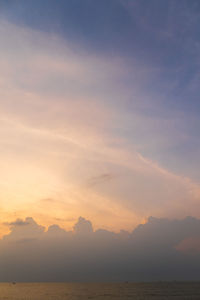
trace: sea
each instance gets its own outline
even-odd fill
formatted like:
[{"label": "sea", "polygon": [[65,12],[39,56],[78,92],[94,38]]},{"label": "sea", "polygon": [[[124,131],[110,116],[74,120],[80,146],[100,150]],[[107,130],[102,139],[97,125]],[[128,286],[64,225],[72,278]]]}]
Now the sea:
[{"label": "sea", "polygon": [[143,300],[150,299],[148,300],[171,299],[177,300],[192,299],[200,299],[200,282],[165,282],[143,283],[136,283],[127,282],[123,283],[0,283],[0,300],[65,300],[74,300],[96,299],[100,300],[105,299],[128,300],[132,299],[137,300]]}]

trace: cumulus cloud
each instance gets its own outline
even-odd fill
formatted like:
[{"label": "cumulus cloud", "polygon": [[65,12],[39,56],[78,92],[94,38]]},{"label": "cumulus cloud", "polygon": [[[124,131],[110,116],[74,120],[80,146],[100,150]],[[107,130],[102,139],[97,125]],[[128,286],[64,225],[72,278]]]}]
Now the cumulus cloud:
[{"label": "cumulus cloud", "polygon": [[74,226],[74,231],[76,234],[87,235],[93,232],[93,229],[92,224],[89,220],[85,220],[83,217],[79,217],[78,221]]},{"label": "cumulus cloud", "polygon": [[28,217],[24,220],[18,219],[14,222],[9,223],[10,229],[11,230],[10,234],[4,236],[3,239],[5,241],[17,241],[29,239],[35,239],[40,237],[44,232],[45,227],[38,225],[32,217]]},{"label": "cumulus cloud", "polygon": [[13,226],[15,227],[16,226],[22,226],[30,224],[27,222],[29,221],[25,221],[21,219],[17,219],[16,221],[8,223],[5,222],[4,224],[10,226],[14,227]]},{"label": "cumulus cloud", "polygon": [[[0,278],[1,281],[85,281],[117,281],[132,280],[136,281],[149,280],[175,280],[198,279],[198,266],[197,261],[200,261],[199,242],[200,220],[192,217],[188,217],[184,219],[169,219],[150,217],[145,224],[140,224],[131,232],[122,231],[116,233],[103,229],[93,230],[91,222],[80,216],[72,231],[66,231],[55,224],[50,226],[46,231],[43,226],[37,224],[32,218],[27,218],[23,220],[12,222],[11,232],[0,241],[0,265],[1,269]],[[194,237],[199,238],[194,243]]]}]

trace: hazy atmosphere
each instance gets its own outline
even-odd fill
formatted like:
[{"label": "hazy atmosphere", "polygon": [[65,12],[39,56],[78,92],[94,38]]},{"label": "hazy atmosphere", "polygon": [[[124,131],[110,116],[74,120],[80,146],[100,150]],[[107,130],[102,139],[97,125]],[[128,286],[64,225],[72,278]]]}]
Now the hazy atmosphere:
[{"label": "hazy atmosphere", "polygon": [[0,281],[53,281],[152,280],[199,279],[200,247],[200,84],[200,1],[196,0],[43,0],[0,0],[0,217],[0,259]]},{"label": "hazy atmosphere", "polygon": [[95,282],[114,281],[118,282],[127,280],[132,281],[177,280],[193,280],[199,278],[200,249],[200,220],[190,217],[180,220],[159,219],[150,217],[146,224],[137,226],[132,232],[123,231],[116,233],[101,229],[94,231],[91,222],[80,217],[74,226],[72,231],[65,231],[57,225],[51,225],[46,232],[44,227],[38,224],[31,218],[24,220],[19,219],[12,223],[8,224],[11,229],[11,233],[5,236],[0,242],[0,281],[23,281],[27,282],[46,281],[60,282],[67,281]]}]

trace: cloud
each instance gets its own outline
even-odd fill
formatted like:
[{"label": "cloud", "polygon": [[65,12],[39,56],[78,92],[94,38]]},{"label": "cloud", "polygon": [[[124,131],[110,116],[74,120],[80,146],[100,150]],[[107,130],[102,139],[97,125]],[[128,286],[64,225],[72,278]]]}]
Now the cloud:
[{"label": "cloud", "polygon": [[6,234],[3,238],[4,241],[11,241],[9,242],[16,241],[30,241],[33,239],[40,238],[44,232],[44,229],[46,229],[42,226],[37,224],[32,217],[27,217],[24,221],[20,219],[18,219],[14,222],[9,223],[9,224],[11,231],[7,236]]},{"label": "cloud", "polygon": [[105,173],[98,176],[95,176],[89,179],[88,182],[88,186],[90,187],[91,185],[91,187],[96,185],[99,184],[106,182],[108,182],[114,178],[115,176],[113,174]]},{"label": "cloud", "polygon": [[200,252],[200,238],[199,233],[198,235],[187,238],[182,240],[181,242],[176,245],[176,249],[181,252],[191,254],[199,254]]},{"label": "cloud", "polygon": [[79,217],[78,222],[75,224],[73,229],[76,234],[85,235],[91,234],[93,232],[93,228],[91,222],[87,220],[86,221],[83,217]]},{"label": "cloud", "polygon": [[189,217],[182,219],[172,219],[149,217],[146,223],[138,225],[132,232],[121,231],[116,233],[103,229],[94,230],[90,221],[80,216],[72,231],[66,231],[55,224],[51,226],[45,231],[43,226],[39,225],[31,218],[26,218],[23,222],[28,224],[21,226],[18,219],[12,226],[10,234],[4,237],[0,242],[0,266],[2,271],[0,277],[0,281],[99,281],[123,281],[127,280],[134,281],[171,280],[193,280],[198,279],[198,265],[196,261],[200,259],[199,248],[199,240],[200,220],[193,217]]},{"label": "cloud", "polygon": [[[52,224],[57,217],[59,225],[69,229],[73,227],[72,221],[67,224],[62,221],[83,215],[92,220],[95,228],[103,226],[108,229],[117,231],[121,228],[129,229],[136,225],[149,215],[160,217],[183,217],[189,214],[199,217],[199,202],[200,188],[198,183],[168,168],[168,160],[165,167],[154,159],[150,159],[153,146],[160,156],[167,149],[174,147],[174,140],[178,141],[184,132],[178,127],[177,114],[165,114],[160,106],[160,97],[150,93],[144,88],[151,78],[156,78],[160,72],[157,67],[150,64],[144,64],[135,57],[128,61],[121,56],[90,53],[84,46],[52,34],[38,31],[22,26],[18,26],[1,19],[0,34],[1,45],[0,58],[1,73],[0,106],[1,170],[4,175],[0,181],[2,207],[6,212],[2,221],[7,223],[14,210],[19,218],[25,218],[30,212],[33,217],[46,225]],[[45,201],[39,199],[50,199]]]},{"label": "cloud", "polygon": [[[193,2],[168,1],[164,4],[156,0],[152,4],[136,1],[113,1],[108,8],[105,1],[87,2],[86,7],[95,7],[96,16],[95,29],[90,24],[95,19],[93,12],[87,19],[77,5],[67,3],[62,7],[55,3],[57,9],[51,11],[62,13],[62,20],[69,22],[64,27],[75,32],[79,28],[82,38],[70,39],[66,33],[61,36],[52,30],[40,31],[32,24],[28,27],[23,25],[25,12],[19,26],[3,19],[1,11],[0,31],[0,162],[2,175],[0,180],[2,233],[8,224],[12,231],[1,240],[1,268],[6,279],[20,276],[31,280],[44,277],[48,280],[57,278],[64,279],[89,278],[92,273],[97,277],[105,274],[109,278],[118,279],[122,278],[141,279],[149,278],[149,273],[154,278],[169,278],[172,274],[180,279],[197,275],[192,255],[199,255],[199,230],[200,198],[199,171],[196,164],[199,159],[199,104],[198,97],[199,35],[198,30],[199,16]],[[107,43],[103,43],[98,52],[83,41],[101,42],[106,38]],[[24,2],[23,11],[32,14],[33,10]],[[147,223],[137,226],[148,215],[156,216],[148,219]],[[131,234],[126,231],[116,232],[123,228],[128,230],[137,227]],[[87,219],[81,217],[73,228],[73,221],[81,215]],[[25,271],[20,275],[16,270],[23,266]],[[49,227],[46,232],[44,227],[37,224],[34,220]],[[87,24],[86,34],[82,34],[85,27],[80,24]],[[195,217],[178,220],[190,214]],[[78,23],[72,11],[80,17]],[[14,222],[10,221],[14,215],[18,219]],[[18,11],[13,3],[13,14]],[[181,274],[184,265],[188,271]],[[107,49],[108,39],[112,49]],[[25,276],[32,270],[32,277]],[[25,217],[31,213],[34,219]],[[34,2],[32,6],[37,7],[38,3]],[[49,16],[52,26],[54,21]],[[42,8],[45,12],[46,2]],[[39,263],[40,269],[35,268]]]},{"label": "cloud", "polygon": [[55,224],[50,226],[49,225],[47,232],[46,231],[46,236],[51,239],[51,238],[58,239],[63,238],[63,239],[72,233],[70,232],[68,232],[61,228],[59,225]]},{"label": "cloud", "polygon": [[6,223],[3,224],[10,226],[10,227],[21,226],[25,226],[31,224],[28,222],[29,218],[25,221],[21,220],[23,219],[18,219],[14,222]]}]

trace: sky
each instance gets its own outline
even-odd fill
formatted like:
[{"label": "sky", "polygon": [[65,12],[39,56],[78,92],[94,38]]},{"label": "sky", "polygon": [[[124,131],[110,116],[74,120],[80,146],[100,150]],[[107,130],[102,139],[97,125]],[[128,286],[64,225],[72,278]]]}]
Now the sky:
[{"label": "sky", "polygon": [[200,42],[199,38],[200,4],[198,0],[148,0],[42,0],[0,0],[0,187],[0,237],[12,236],[12,225],[19,220],[23,223],[28,218],[44,227],[45,235],[52,224],[58,226],[67,232],[73,232],[73,226],[80,217],[92,221],[94,233],[100,228],[118,235],[121,229],[130,232],[141,224],[148,224],[149,217],[153,216],[157,220],[185,220],[189,215],[197,221],[200,216],[200,173],[199,169],[200,153],[200,103],[199,99],[200,89]]}]

